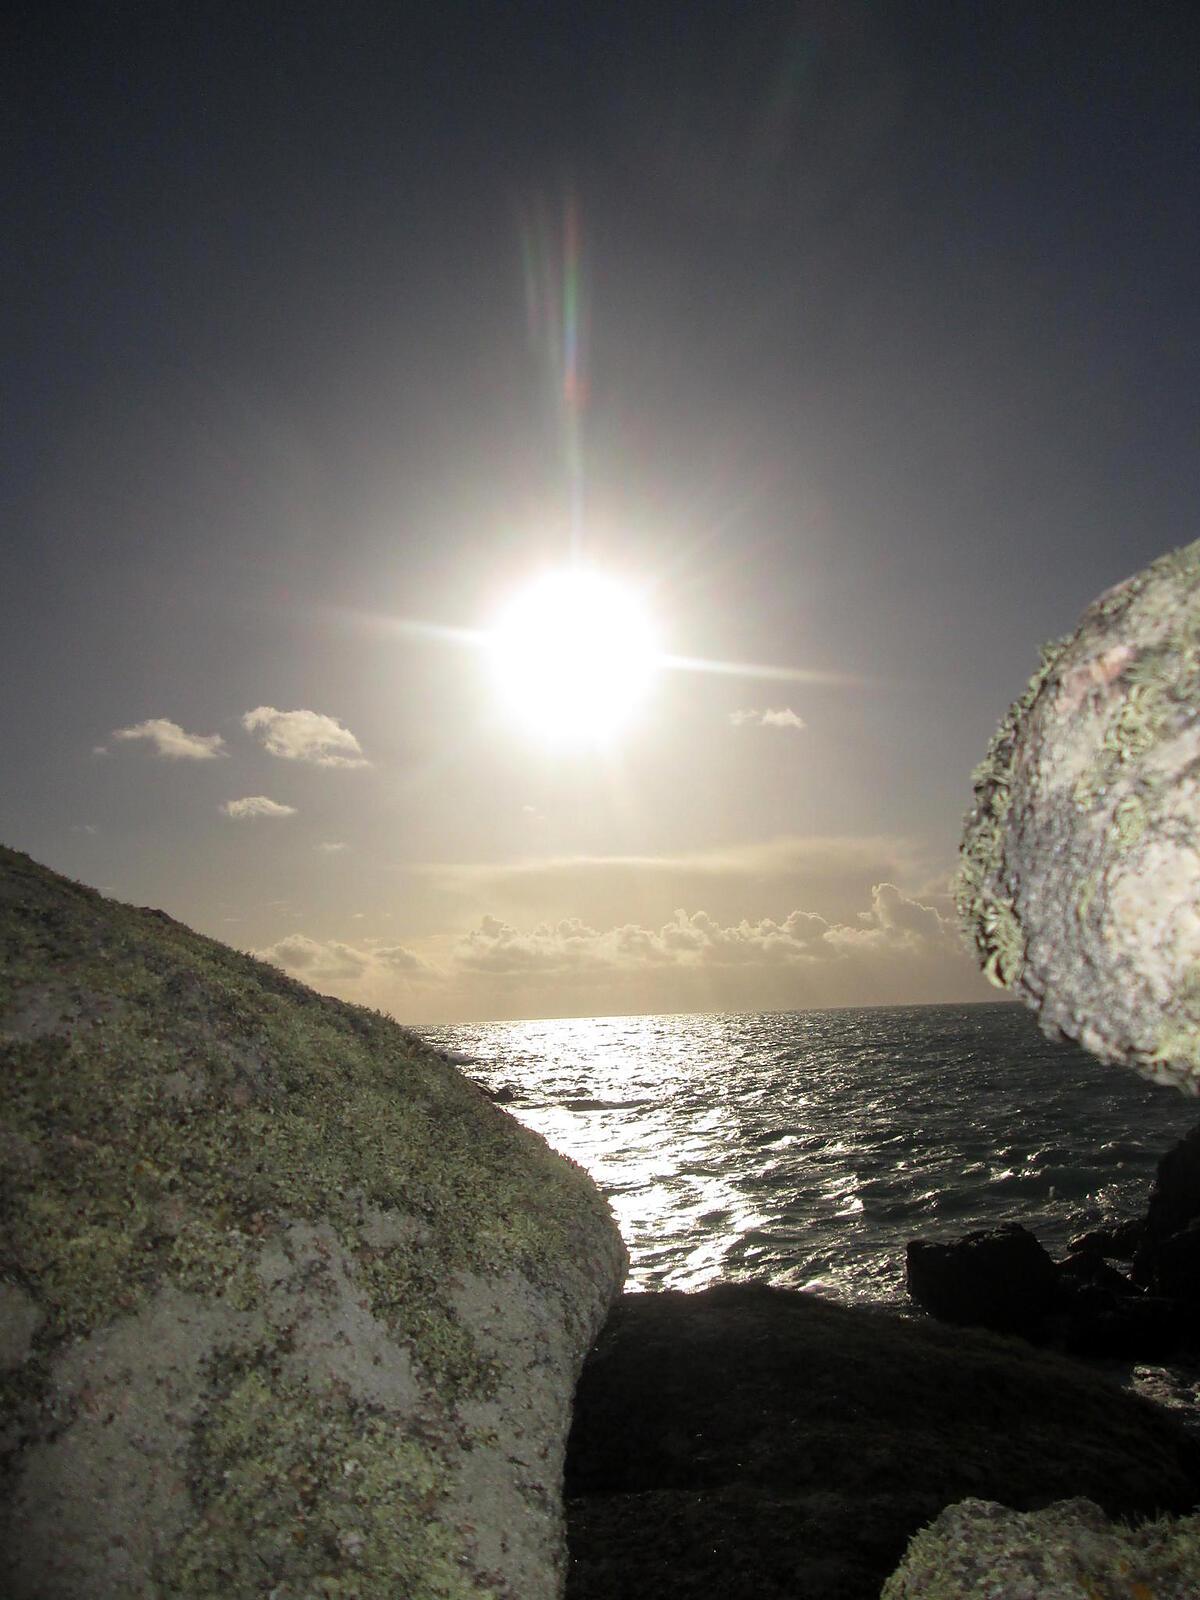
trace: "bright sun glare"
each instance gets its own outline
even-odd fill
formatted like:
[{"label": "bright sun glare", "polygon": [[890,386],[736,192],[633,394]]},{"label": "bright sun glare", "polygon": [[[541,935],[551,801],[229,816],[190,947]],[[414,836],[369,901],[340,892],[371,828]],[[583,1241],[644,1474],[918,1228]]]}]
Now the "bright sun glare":
[{"label": "bright sun glare", "polygon": [[545,574],[518,592],[502,612],[489,637],[496,680],[510,708],[525,727],[557,744],[600,742],[627,723],[648,690],[659,658],[653,627],[641,599],[632,588],[590,568],[576,567]]}]

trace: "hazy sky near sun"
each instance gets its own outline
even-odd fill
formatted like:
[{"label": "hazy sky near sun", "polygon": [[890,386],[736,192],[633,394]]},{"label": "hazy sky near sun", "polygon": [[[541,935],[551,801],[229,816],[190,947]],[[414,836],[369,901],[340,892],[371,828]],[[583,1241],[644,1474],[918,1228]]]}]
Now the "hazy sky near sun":
[{"label": "hazy sky near sun", "polygon": [[[1200,13],[1185,5],[742,3],[152,6],[24,7],[8,59],[0,638],[0,838],[57,869],[276,961],[307,982],[413,1020],[987,999],[955,932],[946,893],[974,764],[1047,639],[1070,629],[1094,595],[1197,532],[1200,296]],[[797,677],[665,670],[630,723],[600,745],[538,735],[501,700],[479,635],[520,588],[574,548],[643,598],[668,656],[793,670]]]}]

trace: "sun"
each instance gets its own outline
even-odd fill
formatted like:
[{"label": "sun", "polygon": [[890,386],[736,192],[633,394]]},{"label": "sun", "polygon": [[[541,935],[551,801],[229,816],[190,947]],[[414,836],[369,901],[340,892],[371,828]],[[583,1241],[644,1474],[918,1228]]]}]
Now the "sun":
[{"label": "sun", "polygon": [[575,566],[546,573],[519,590],[502,610],[488,638],[495,681],[511,712],[526,730],[561,746],[604,742],[629,722],[650,689],[659,658],[655,632],[642,598],[632,586],[592,568]]}]

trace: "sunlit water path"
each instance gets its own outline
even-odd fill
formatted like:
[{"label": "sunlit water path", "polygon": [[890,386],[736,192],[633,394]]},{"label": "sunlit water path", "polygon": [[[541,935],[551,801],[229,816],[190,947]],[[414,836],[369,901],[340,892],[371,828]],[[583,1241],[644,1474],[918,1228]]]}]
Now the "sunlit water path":
[{"label": "sunlit water path", "polygon": [[1041,1036],[1028,1013],[1013,1004],[760,1014],[629,1017],[484,1024],[423,1030],[432,1044],[468,1059],[462,1069],[504,1097],[512,1114],[585,1167],[609,1198],[631,1254],[630,1289],[697,1288],[718,1279],[765,1278],[780,1285],[815,1288],[845,1301],[903,1302],[904,1245],[912,1237],[947,1237],[1009,1221],[1023,1222],[1054,1252],[1079,1230],[1143,1207],[1159,1155],[1200,1119],[1200,1105]]}]

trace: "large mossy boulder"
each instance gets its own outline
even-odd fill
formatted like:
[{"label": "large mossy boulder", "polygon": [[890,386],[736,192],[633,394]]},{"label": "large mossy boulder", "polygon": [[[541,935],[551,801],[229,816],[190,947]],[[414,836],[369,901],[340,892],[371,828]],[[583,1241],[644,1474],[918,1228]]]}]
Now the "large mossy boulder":
[{"label": "large mossy boulder", "polygon": [[585,1174],[511,1119],[418,1039],[383,1016],[321,996],[155,912],[119,904],[0,849],[0,1224],[1,1591],[10,1600],[347,1599],[403,1595],[408,1600],[550,1600],[562,1590],[561,1466],[576,1374],[625,1272],[625,1252],[606,1204]]},{"label": "large mossy boulder", "polygon": [[1002,723],[975,778],[974,806],[964,832],[958,888],[959,909],[987,974],[1035,1010],[1047,1034],[1074,1039],[1102,1060],[1130,1065],[1150,1077],[1196,1093],[1200,1088],[1200,542],[1164,556],[1093,603],[1072,635],[1046,648],[1040,668]]},{"label": "large mossy boulder", "polygon": [[974,1495],[1027,1510],[1084,1495],[1115,1517],[1190,1510],[1200,1493],[1200,1448],[1168,1414],[1076,1363],[995,1334],[901,1318],[887,1311],[836,1305],[810,1294],[751,1284],[725,1284],[697,1293],[624,1294],[617,1303],[580,1379],[565,1472],[571,1555],[567,1600],[874,1600],[913,1536],[948,1504]]},{"label": "large mossy boulder", "polygon": [[1031,1513],[1018,1513],[991,1502],[971,1499],[945,1509],[933,1523],[914,1538],[899,1569],[884,1586],[880,1600],[1046,1600],[1195,1600],[1200,1593],[1200,1515],[1152,1520],[1136,1528],[1110,1523],[1094,1503],[1077,1498]]}]

